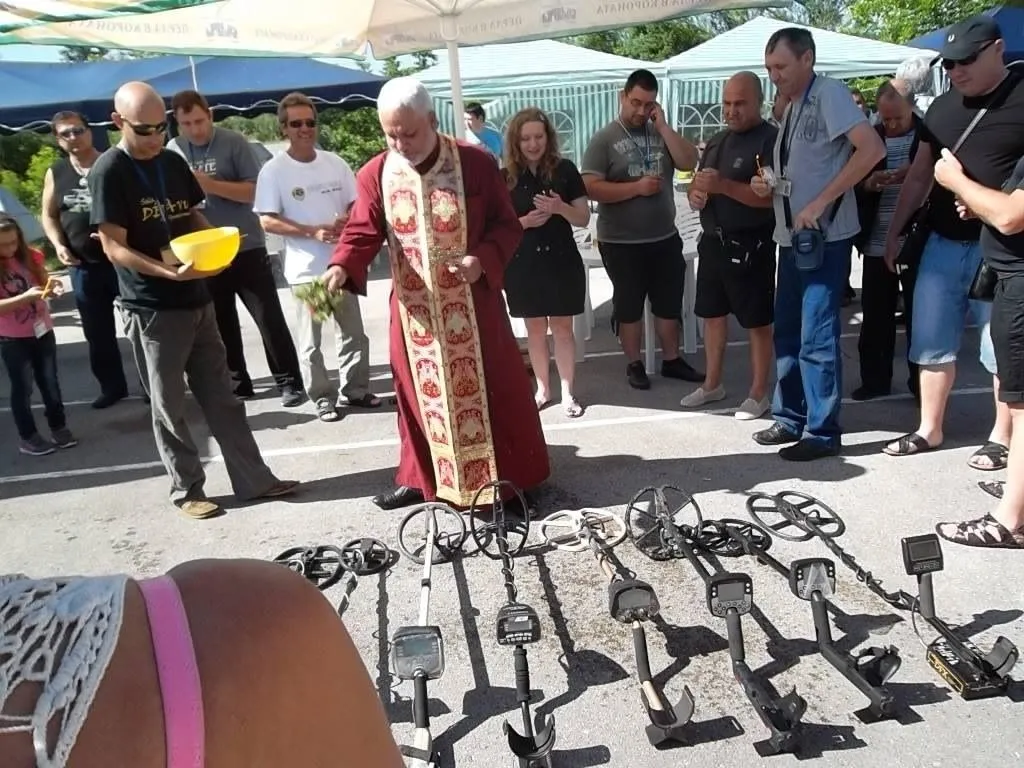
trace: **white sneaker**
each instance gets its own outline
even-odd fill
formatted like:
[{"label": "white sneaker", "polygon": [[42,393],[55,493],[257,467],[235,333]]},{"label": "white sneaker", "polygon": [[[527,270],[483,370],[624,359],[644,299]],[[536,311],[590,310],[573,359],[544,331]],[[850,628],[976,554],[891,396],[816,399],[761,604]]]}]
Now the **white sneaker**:
[{"label": "white sneaker", "polygon": [[770,400],[767,396],[759,401],[748,398],[744,400],[735,413],[735,418],[742,421],[753,420],[760,418],[770,409]]},{"label": "white sneaker", "polygon": [[722,400],[726,397],[726,392],[724,386],[720,385],[712,390],[706,390],[701,386],[680,400],[680,405],[685,408],[698,408],[710,403]]}]

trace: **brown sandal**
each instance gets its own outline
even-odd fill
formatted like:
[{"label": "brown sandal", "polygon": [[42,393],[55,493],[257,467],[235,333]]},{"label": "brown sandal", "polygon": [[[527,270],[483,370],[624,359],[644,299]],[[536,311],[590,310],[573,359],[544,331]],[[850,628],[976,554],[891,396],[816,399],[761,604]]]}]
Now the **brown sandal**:
[{"label": "brown sandal", "polygon": [[935,529],[938,535],[950,542],[972,547],[987,548],[1024,549],[1024,526],[1011,531],[990,515],[986,515],[978,519],[956,523],[938,523]]},{"label": "brown sandal", "polygon": [[[907,433],[883,448],[883,452],[892,456],[908,456],[933,450],[939,446],[931,446],[926,439],[916,433]],[[895,444],[895,448],[891,448],[892,444]]]},{"label": "brown sandal", "polygon": [[[981,471],[995,471],[1007,468],[1008,456],[1008,447],[999,443],[991,441],[986,441],[968,460],[968,465],[972,468]],[[989,460],[987,464],[978,463],[976,460],[982,458]]]}]

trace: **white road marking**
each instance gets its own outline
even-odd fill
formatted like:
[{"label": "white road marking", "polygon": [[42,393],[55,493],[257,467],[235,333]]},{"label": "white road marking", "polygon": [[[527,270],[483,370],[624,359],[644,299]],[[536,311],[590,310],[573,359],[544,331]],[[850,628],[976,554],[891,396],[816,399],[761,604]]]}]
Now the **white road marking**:
[{"label": "white road marking", "polygon": [[[713,410],[691,411],[676,411],[623,417],[599,419],[589,419],[585,417],[568,422],[544,425],[545,433],[577,431],[602,427],[613,427],[686,420],[712,416],[732,415],[736,408],[722,408]],[[0,485],[87,476],[110,473],[127,473],[162,468],[162,463],[158,461],[93,467],[0,477]],[[341,453],[367,449],[395,447],[400,443],[397,438],[335,444],[311,445],[287,448],[268,449],[261,451],[264,458],[330,453]],[[868,402],[890,401],[910,399],[911,394],[895,394],[861,402],[847,398],[842,401],[844,406],[859,405]],[[967,396],[991,393],[991,388],[976,387],[954,390],[950,396]],[[223,462],[221,454],[204,459],[204,464]]]}]

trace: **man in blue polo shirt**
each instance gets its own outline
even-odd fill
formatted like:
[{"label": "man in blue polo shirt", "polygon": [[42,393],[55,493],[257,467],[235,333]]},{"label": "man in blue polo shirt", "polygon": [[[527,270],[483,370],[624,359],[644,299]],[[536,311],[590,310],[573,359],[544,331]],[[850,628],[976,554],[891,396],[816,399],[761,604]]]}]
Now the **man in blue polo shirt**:
[{"label": "man in blue polo shirt", "polygon": [[482,105],[476,102],[471,102],[466,105],[464,117],[466,129],[466,140],[480,145],[491,153],[500,164],[503,156],[503,140],[500,132],[486,125],[486,114]]}]

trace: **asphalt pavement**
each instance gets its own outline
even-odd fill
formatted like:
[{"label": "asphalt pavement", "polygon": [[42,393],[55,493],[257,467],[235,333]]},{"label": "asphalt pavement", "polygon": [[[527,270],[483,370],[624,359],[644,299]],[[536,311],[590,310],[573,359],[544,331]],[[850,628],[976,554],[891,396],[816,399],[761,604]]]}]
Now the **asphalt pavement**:
[{"label": "asphalt pavement", "polygon": [[[1008,766],[1022,763],[1024,692],[1015,684],[1009,695],[965,702],[930,667],[910,615],[879,600],[819,542],[776,541],[770,551],[782,561],[827,555],[838,563],[833,630],[838,646],[855,654],[870,646],[897,646],[903,662],[888,686],[903,712],[898,719],[866,724],[854,714],[867,700],[817,653],[811,606],[794,597],[785,578],[747,558],[724,559],[720,567],[752,575],[755,610],[742,619],[747,662],[784,694],[794,688],[808,702],[799,754],[760,758],[753,745],[768,735],[731,671],[725,620],[709,614],[703,582],[685,561],[653,561],[627,539],[614,550],[622,565],[653,586],[660,602],[660,620],[646,625],[651,669],[673,703],[689,688],[695,700],[693,719],[682,731],[687,744],[659,750],[648,744],[629,626],[612,620],[604,575],[590,554],[545,548],[537,522],[514,570],[520,600],[536,608],[544,634],[528,651],[537,711],[556,717],[555,768],[715,765],[726,768],[814,761],[821,766]],[[66,296],[55,303],[61,383],[79,447],[40,459],[18,455],[8,410],[0,412],[5,439],[0,443],[0,571],[35,575],[125,573],[150,577],[190,558],[272,558],[288,547],[378,537],[395,551],[401,513],[379,511],[369,497],[392,486],[398,443],[393,409],[347,412],[337,424],[320,423],[309,405],[285,411],[271,388],[259,336],[242,308],[247,357],[261,393],[247,404],[249,420],[268,462],[280,477],[302,480],[302,492],[292,499],[249,505],[234,505],[222,461],[194,403],[189,403],[189,425],[208,462],[208,494],[224,500],[228,514],[209,521],[186,520],[167,501],[168,484],[153,443],[148,408],[137,396],[101,413],[87,407],[95,392],[78,317]],[[995,504],[976,484],[1004,473],[979,473],[965,463],[992,425],[991,383],[977,361],[978,332],[968,330],[942,449],[905,459],[882,455],[881,445],[916,426],[916,408],[902,385],[906,368],[899,363],[894,395],[866,403],[843,402],[843,456],[804,464],[787,463],[749,437],[769,422],[740,423],[731,413],[747,394],[748,350],[741,330],[733,328],[726,362],[728,398],[707,412],[683,412],[677,402],[693,385],[654,377],[650,392],[631,391],[608,321],[610,288],[601,270],[591,274],[597,322],[578,374],[584,417],[568,420],[557,404],[542,413],[553,469],[550,481],[535,493],[537,517],[584,508],[622,513],[633,494],[644,486],[672,484],[694,493],[705,518],[748,518],[745,499],[753,491],[797,490],[820,498],[845,520],[846,532],[837,540],[888,590],[917,590],[902,566],[901,537],[931,532],[936,521],[978,516]],[[516,766],[502,732],[503,719],[522,730],[515,699],[512,651],[496,644],[494,622],[504,599],[500,565],[467,546],[465,555],[435,566],[432,618],[443,630],[448,669],[430,685],[430,713],[444,766]],[[395,680],[388,662],[389,640],[398,626],[416,623],[421,566],[399,555],[385,572],[334,586],[324,594],[340,611],[386,706],[400,743],[412,738],[411,683]],[[1024,645],[1024,554],[944,546],[944,570],[934,576],[937,611],[987,651],[999,634]],[[388,280],[380,275],[361,304],[370,341],[374,392],[391,392],[386,342]],[[857,304],[844,313],[843,359],[847,394],[856,386]],[[917,629],[928,643],[936,634],[916,617]]]}]

